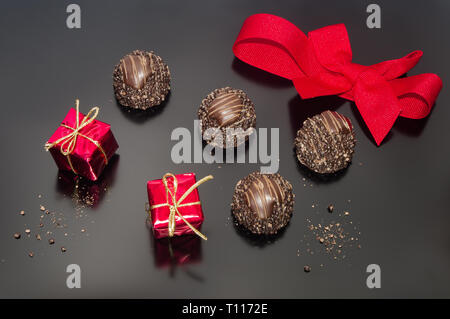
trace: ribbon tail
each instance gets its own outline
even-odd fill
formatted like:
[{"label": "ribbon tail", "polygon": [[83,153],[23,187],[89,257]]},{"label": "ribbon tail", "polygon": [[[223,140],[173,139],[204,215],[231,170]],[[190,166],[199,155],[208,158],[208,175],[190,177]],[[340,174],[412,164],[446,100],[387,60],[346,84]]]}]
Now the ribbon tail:
[{"label": "ribbon tail", "polygon": [[373,72],[367,71],[362,74],[354,86],[354,100],[357,107],[376,143],[379,146],[392,128],[401,111],[398,99],[389,83],[380,76]]},{"label": "ribbon tail", "polygon": [[185,219],[183,215],[179,212],[177,208],[175,206],[175,210],[178,215],[185,223],[194,233],[200,237],[205,240],[207,240],[207,237],[203,234],[190,223]]}]

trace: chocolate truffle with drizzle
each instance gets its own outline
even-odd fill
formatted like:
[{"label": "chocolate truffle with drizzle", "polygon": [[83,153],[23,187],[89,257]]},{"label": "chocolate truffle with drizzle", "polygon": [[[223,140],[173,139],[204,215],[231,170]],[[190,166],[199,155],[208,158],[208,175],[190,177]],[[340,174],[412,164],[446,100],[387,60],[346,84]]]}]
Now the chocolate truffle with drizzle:
[{"label": "chocolate truffle with drizzle", "polygon": [[254,172],[238,182],[235,189],[231,206],[233,215],[235,216],[237,222],[254,234],[274,235],[281,229],[287,225],[292,215],[295,194],[293,194],[292,185],[279,174],[262,174],[258,172]]},{"label": "chocolate truffle with drizzle", "polygon": [[334,173],[347,167],[351,161],[354,152],[355,140],[352,124],[348,118],[334,111],[325,111],[320,114],[314,116],[304,121],[302,128],[298,130],[295,142],[296,155],[300,163],[317,173],[324,174]]},{"label": "chocolate truffle with drizzle", "polygon": [[225,87],[226,88],[217,89],[210,93],[202,102],[198,112],[203,137],[205,141],[215,147],[228,148],[235,147],[245,142],[253,132],[256,125],[256,118],[254,105],[245,92],[241,90]]},{"label": "chocolate truffle with drizzle", "polygon": [[113,85],[116,98],[121,105],[132,108],[144,110],[157,105],[161,104],[164,100],[170,89],[170,72],[168,67],[160,57],[151,52],[136,50],[121,59],[115,67],[113,75]]}]

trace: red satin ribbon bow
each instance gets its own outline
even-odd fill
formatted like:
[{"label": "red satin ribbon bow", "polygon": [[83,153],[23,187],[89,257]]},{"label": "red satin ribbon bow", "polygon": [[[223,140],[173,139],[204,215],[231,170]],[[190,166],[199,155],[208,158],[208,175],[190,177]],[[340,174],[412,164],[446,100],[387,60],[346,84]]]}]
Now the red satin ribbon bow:
[{"label": "red satin ribbon bow", "polygon": [[347,32],[344,24],[333,25],[309,32],[308,36],[287,20],[273,15],[265,14],[255,14],[246,19],[233,46],[235,56],[246,63],[271,73],[291,80],[302,98],[310,98],[327,95],[335,95],[354,101],[378,146],[391,129],[398,116],[414,119],[424,118],[428,115],[442,87],[442,80],[435,74],[428,73],[407,77],[398,78],[416,65],[422,56],[422,51],[415,51],[402,58],[383,62],[369,66],[352,63],[352,52]]}]

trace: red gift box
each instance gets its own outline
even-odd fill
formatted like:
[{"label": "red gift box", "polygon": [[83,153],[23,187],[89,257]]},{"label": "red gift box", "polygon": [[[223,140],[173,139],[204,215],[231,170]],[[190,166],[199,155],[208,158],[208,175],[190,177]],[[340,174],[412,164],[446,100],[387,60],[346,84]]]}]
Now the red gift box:
[{"label": "red gift box", "polygon": [[58,167],[62,170],[69,170],[77,174],[85,177],[93,181],[97,180],[99,176],[104,169],[110,159],[118,149],[118,145],[108,124],[94,119],[100,111],[98,107],[93,107],[86,116],[79,112],[79,102],[77,99],[76,104],[76,109],[70,109],[64,120],[47,142],[45,146],[51,153]]},{"label": "red gift box", "polygon": [[178,236],[189,234],[196,234],[206,240],[206,237],[198,231],[203,222],[204,218],[198,193],[197,187],[205,181],[212,179],[212,176],[208,176],[197,182],[194,173],[181,174],[175,175],[168,173],[161,179],[148,181],[147,186],[150,208],[150,216],[154,235],[156,239],[167,237]]}]

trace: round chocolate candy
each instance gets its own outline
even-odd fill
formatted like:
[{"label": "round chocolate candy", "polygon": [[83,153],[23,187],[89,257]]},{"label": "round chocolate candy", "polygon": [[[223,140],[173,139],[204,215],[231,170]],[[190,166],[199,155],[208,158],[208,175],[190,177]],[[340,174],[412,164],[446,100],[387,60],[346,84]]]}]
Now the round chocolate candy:
[{"label": "round chocolate candy", "polygon": [[161,104],[164,100],[170,89],[170,72],[168,67],[160,57],[151,52],[136,50],[131,53],[123,57],[115,67],[113,75],[113,85],[116,98],[121,105],[132,108],[144,110],[157,105]]},{"label": "round chocolate candy", "polygon": [[210,93],[202,102],[198,112],[203,137],[207,143],[215,147],[228,148],[235,147],[245,142],[253,132],[256,125],[256,117],[254,105],[243,90],[234,89],[226,86],[225,88],[217,89]]},{"label": "round chocolate candy", "polygon": [[296,155],[301,164],[307,167],[313,171],[322,174],[327,174],[336,172],[347,167],[351,161],[355,145],[355,139],[351,122],[348,118],[336,112],[327,110],[304,121],[302,128],[297,132],[297,136],[295,140]]},{"label": "round chocolate candy", "polygon": [[287,225],[292,215],[295,194],[293,194],[292,185],[279,174],[262,174],[258,172],[254,172],[237,183],[233,197],[233,201],[231,205],[233,214],[239,224],[255,234],[259,234],[271,235],[276,234],[279,230]]}]

